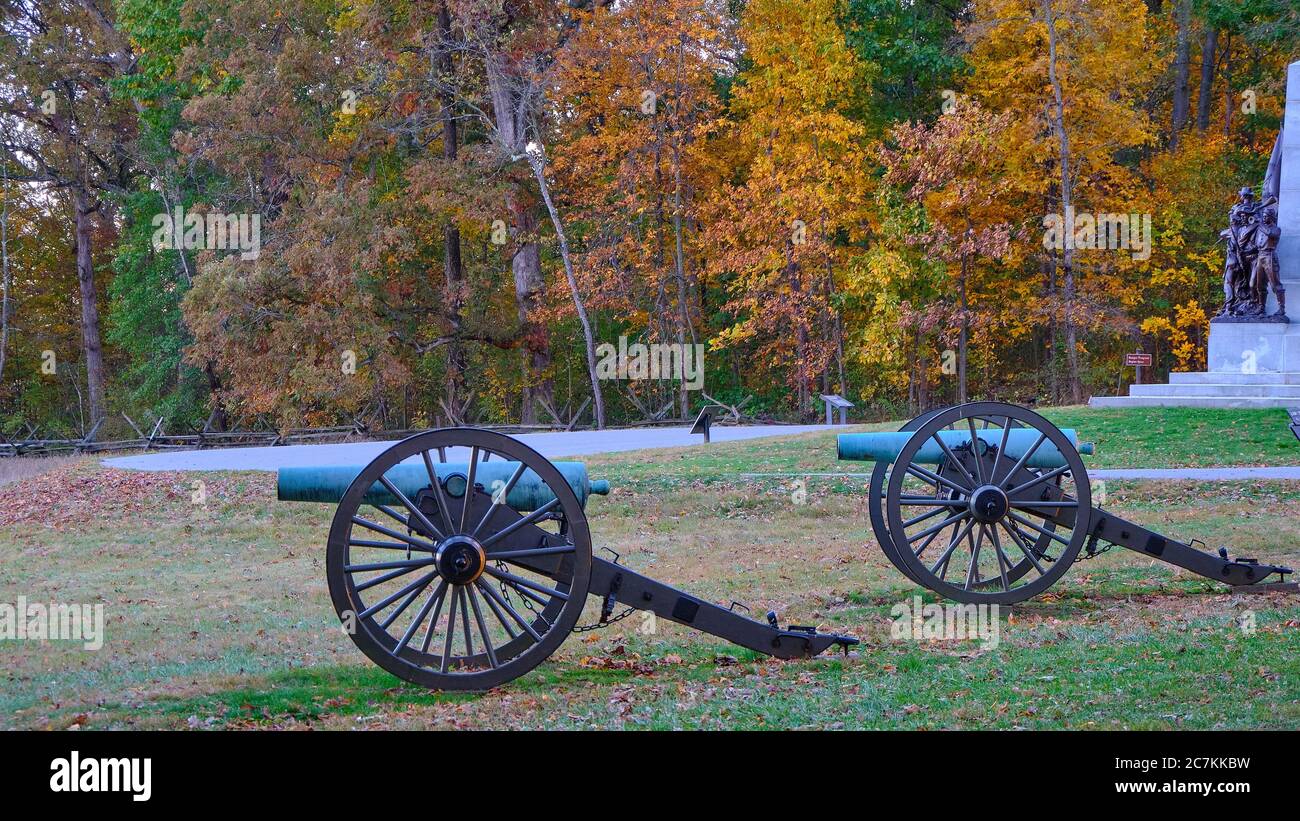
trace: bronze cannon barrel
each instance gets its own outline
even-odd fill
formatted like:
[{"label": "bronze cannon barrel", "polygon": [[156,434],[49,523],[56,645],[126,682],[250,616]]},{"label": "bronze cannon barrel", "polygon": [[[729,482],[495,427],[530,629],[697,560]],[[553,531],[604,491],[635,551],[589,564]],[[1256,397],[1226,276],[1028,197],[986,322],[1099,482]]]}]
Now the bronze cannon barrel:
[{"label": "bronze cannon barrel", "polygon": [[[353,466],[300,467],[282,468],[278,474],[277,491],[279,501],[338,503],[365,467]],[[532,469],[526,469],[507,496],[506,504],[518,511],[533,511],[550,502],[555,497],[547,485]],[[558,462],[554,464],[584,507],[590,495],[606,495],[610,488],[608,481],[589,479],[585,465],[577,462]],[[384,477],[409,498],[413,499],[422,490],[431,487],[429,475],[423,463],[409,464],[403,463],[390,468]],[[504,487],[520,466],[519,462],[492,461],[477,463],[474,482],[490,494]],[[434,463],[435,471],[449,496],[459,498],[464,495],[468,476],[468,463]],[[400,501],[377,481],[364,496],[363,503],[393,505]]]},{"label": "bronze cannon barrel", "polygon": [[[914,434],[910,432],[842,433],[838,438],[838,456],[839,460],[893,462]],[[1004,456],[1017,460],[1038,443],[1025,465],[1035,468],[1058,468],[1066,464],[1063,456],[1053,443],[1045,438],[1039,443],[1041,432],[1032,428],[1016,428],[1009,431]],[[922,464],[938,464],[945,456],[944,448],[932,438],[922,444],[913,458],[914,462]],[[970,446],[971,434],[966,430],[944,430],[937,433],[950,450]],[[999,429],[977,430],[975,435],[991,448],[1000,445],[1003,431]],[[1066,429],[1061,431],[1082,454],[1092,454],[1093,444],[1079,443],[1075,429]]]}]

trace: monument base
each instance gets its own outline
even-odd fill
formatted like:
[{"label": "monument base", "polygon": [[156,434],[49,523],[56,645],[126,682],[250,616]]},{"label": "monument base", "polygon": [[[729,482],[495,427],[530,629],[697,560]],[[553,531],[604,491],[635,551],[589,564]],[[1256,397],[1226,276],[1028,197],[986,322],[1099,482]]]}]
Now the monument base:
[{"label": "monument base", "polygon": [[1219,316],[1211,319],[1211,324],[1236,324],[1259,323],[1275,323],[1279,324],[1290,323],[1289,316],[1278,314],[1274,314],[1267,316],[1252,316],[1248,317],[1228,316]]},{"label": "monument base", "polygon": [[[1208,349],[1208,371],[1197,373],[1171,373],[1169,384],[1132,385],[1128,396],[1092,398],[1091,407],[1175,406],[1196,407],[1271,407],[1300,408],[1300,325],[1272,315],[1278,311],[1277,301],[1270,289],[1264,312],[1269,316],[1226,320],[1217,318],[1211,322]],[[1279,237],[1277,247],[1280,283],[1293,300],[1300,300],[1300,60],[1288,67],[1285,122],[1275,159],[1279,159],[1277,185]],[[1300,303],[1292,301],[1292,311]]]},{"label": "monument base", "polygon": [[1256,321],[1211,322],[1207,372],[1171,372],[1169,384],[1132,384],[1128,396],[1108,397],[1093,397],[1090,402],[1091,407],[1148,407],[1287,408],[1300,407],[1300,325],[1288,322]]}]

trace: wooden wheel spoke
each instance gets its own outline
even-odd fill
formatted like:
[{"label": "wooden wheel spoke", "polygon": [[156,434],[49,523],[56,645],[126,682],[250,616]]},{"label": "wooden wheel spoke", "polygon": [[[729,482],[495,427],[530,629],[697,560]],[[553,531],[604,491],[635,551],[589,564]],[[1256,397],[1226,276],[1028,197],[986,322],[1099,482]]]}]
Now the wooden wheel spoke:
[{"label": "wooden wheel spoke", "polygon": [[946,512],[946,508],[942,505],[928,512],[921,514],[904,522],[904,527],[910,527]]},{"label": "wooden wheel spoke", "polygon": [[492,516],[506,501],[510,493],[526,470],[526,465],[520,463],[504,486],[500,490],[493,493],[492,502],[478,523],[470,533],[470,537],[476,537]]},{"label": "wooden wheel spoke", "polygon": [[485,593],[481,592],[480,593],[489,609],[508,635],[513,640],[519,636],[512,624],[511,620],[504,615],[494,600]]},{"label": "wooden wheel spoke", "polygon": [[1008,525],[1004,521],[999,523],[1007,532],[1012,538],[1012,540],[1038,572],[1040,576],[1045,574],[1046,572],[1039,561],[1039,559],[1023,540],[1019,530]]},{"label": "wooden wheel spoke", "polygon": [[491,559],[515,563],[518,559],[567,554],[575,552],[575,547],[571,544],[557,546],[496,552],[488,554]]},{"label": "wooden wheel spoke", "polygon": [[1067,546],[1071,543],[1056,533],[1034,523],[1020,516],[1013,512],[1008,512],[1008,516],[1019,524],[1026,526]]},{"label": "wooden wheel spoke", "polygon": [[443,605],[445,601],[446,585],[445,581],[440,583],[435,593],[435,597],[439,599],[429,620],[421,646],[421,653],[427,654],[436,625],[440,616]]},{"label": "wooden wheel spoke", "polygon": [[1003,432],[990,471],[989,484],[998,485],[998,466],[1002,458],[1009,439],[1011,427],[1011,422],[1010,417],[1003,417]]},{"label": "wooden wheel spoke", "polygon": [[961,499],[943,499],[928,497],[917,497],[899,501],[901,506],[931,506],[954,507],[965,507],[969,504],[967,500]]},{"label": "wooden wheel spoke", "polygon": [[491,599],[501,606],[520,627],[537,642],[542,642],[542,636],[534,629],[530,623],[523,618],[498,592],[494,590],[480,578],[476,583],[479,588]]},{"label": "wooden wheel spoke", "polygon": [[368,579],[366,581],[356,584],[354,589],[358,592],[377,586],[412,572],[418,568],[413,566],[398,569],[382,575]]},{"label": "wooden wheel spoke", "polygon": [[344,571],[350,573],[407,568],[416,568],[434,564],[435,558],[428,558],[348,565],[344,565]]},{"label": "wooden wheel spoke", "polygon": [[965,510],[961,510],[938,524],[930,527],[908,538],[907,542],[909,546],[916,541],[942,529],[951,524],[969,516],[969,512]]},{"label": "wooden wheel spoke", "polygon": [[448,609],[448,616],[447,631],[443,651],[440,662],[440,672],[446,674],[451,654],[455,631],[455,621],[457,605],[461,594],[461,588],[457,586],[452,588],[452,594]]},{"label": "wooden wheel spoke", "polygon": [[480,606],[477,592],[471,586],[467,591],[467,596],[470,600],[478,628],[483,640],[485,651],[491,667],[496,668],[499,664]]},{"label": "wooden wheel spoke", "polygon": [[1028,490],[1033,487],[1044,482],[1049,481],[1070,471],[1069,465],[1063,465],[1048,472],[1042,474],[1031,480],[1013,488],[1007,491],[1008,496],[1013,497]]},{"label": "wooden wheel spoke", "polygon": [[457,533],[465,533],[469,508],[475,491],[475,481],[479,450],[478,446],[472,446],[468,467],[468,472],[464,494],[462,498],[462,504]]},{"label": "wooden wheel spoke", "polygon": [[355,524],[411,545],[414,548],[426,552],[434,553],[437,549],[435,545],[418,537],[406,535],[392,529],[358,516],[354,515],[351,521]]},{"label": "wooden wheel spoke", "polygon": [[996,526],[988,526],[988,535],[994,546],[1003,590],[1006,591],[1010,590],[1010,583],[1008,575],[1008,570],[1013,566],[1003,549],[999,538],[996,531]]},{"label": "wooden wheel spoke", "polygon": [[391,612],[380,624],[383,629],[387,630],[400,616],[420,595],[427,587],[431,579],[421,584],[418,588],[411,592],[403,601],[400,606]]},{"label": "wooden wheel spoke", "polygon": [[976,474],[979,484],[984,484],[984,479],[981,454],[979,449],[981,440],[978,435],[975,425],[974,417],[967,418],[971,440],[970,444],[972,456],[975,462]]},{"label": "wooden wheel spoke", "polygon": [[964,526],[950,541],[947,547],[939,559],[930,569],[930,573],[937,573],[940,566],[945,565],[961,540],[963,539],[973,526],[975,522],[972,518]]},{"label": "wooden wheel spoke", "polygon": [[[426,468],[439,512],[440,517],[445,527],[449,529],[453,526],[444,487],[438,477],[429,452],[426,450],[421,452],[422,460]],[[445,463],[446,459],[445,452],[439,447],[441,461]]]},{"label": "wooden wheel spoke", "polygon": [[368,618],[391,604],[417,587],[421,589],[438,576],[437,572],[433,571],[420,578],[413,581],[411,583],[357,614],[358,620]]},{"label": "wooden wheel spoke", "polygon": [[919,465],[913,463],[908,465],[907,469],[907,473],[922,479],[937,488],[941,485],[964,495],[969,495],[971,488],[962,486],[945,477],[938,475]]},{"label": "wooden wheel spoke", "polygon": [[435,592],[423,606],[406,630],[392,651],[393,655],[399,657],[428,615],[429,611],[440,597],[441,592],[445,587],[445,582],[439,585]]},{"label": "wooden wheel spoke", "polygon": [[366,547],[370,548],[395,550],[408,552],[413,550],[423,552],[433,552],[425,548],[417,547],[409,543],[395,543],[372,540],[350,539],[348,545],[354,547]]},{"label": "wooden wheel spoke", "polygon": [[[981,523],[978,535],[975,539],[971,551],[971,558],[969,563],[965,585],[965,589],[970,590],[978,575],[978,561],[980,550],[985,534],[984,526]],[[972,421],[972,430],[974,430],[973,425]]]},{"label": "wooden wheel spoke", "polygon": [[962,474],[969,483],[973,487],[979,484],[976,480],[965,467],[950,447],[936,431],[932,437],[935,442],[937,442],[951,464],[953,464]]},{"label": "wooden wheel spoke", "polygon": [[1004,484],[1010,481],[1016,474],[1028,461],[1047,439],[1047,433],[1040,431],[1038,437],[1035,442],[1018,460],[1009,471],[1003,482]]},{"label": "wooden wheel spoke", "polygon": [[[446,538],[440,529],[436,527],[416,505],[394,484],[386,476],[380,475],[379,481],[401,504],[409,510],[411,515],[415,517],[419,524],[423,527],[435,538],[441,541]],[[381,508],[388,512],[386,508]]]},{"label": "wooden wheel spoke", "polygon": [[555,497],[537,509],[488,537],[481,539],[479,543],[485,550],[493,544],[519,530],[540,520],[560,504],[559,498]]}]

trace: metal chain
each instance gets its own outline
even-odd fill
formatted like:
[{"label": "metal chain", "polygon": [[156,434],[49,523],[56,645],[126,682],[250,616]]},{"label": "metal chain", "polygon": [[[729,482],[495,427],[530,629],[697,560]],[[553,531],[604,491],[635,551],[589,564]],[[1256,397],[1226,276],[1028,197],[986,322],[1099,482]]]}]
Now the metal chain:
[{"label": "metal chain", "polygon": [[606,628],[626,618],[636,611],[636,608],[629,606],[621,613],[608,619],[604,623],[596,622],[589,625],[575,626],[571,632],[578,633],[583,633],[590,632]]},{"label": "metal chain", "polygon": [[1116,545],[1108,542],[1105,547],[1098,550],[1097,547],[1098,538],[1095,534],[1090,537],[1086,547],[1086,553],[1076,557],[1076,563],[1093,559],[1110,551]]}]

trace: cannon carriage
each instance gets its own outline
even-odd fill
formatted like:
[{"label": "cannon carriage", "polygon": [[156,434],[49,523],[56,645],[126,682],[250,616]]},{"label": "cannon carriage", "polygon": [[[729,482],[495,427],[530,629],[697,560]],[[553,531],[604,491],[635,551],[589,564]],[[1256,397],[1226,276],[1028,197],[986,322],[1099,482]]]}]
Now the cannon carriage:
[{"label": "cannon carriage", "polygon": [[[328,538],[326,569],[331,599],[347,633],[370,660],[402,679],[439,690],[485,690],[513,680],[545,660],[574,631],[589,595],[600,599],[601,624],[621,605],[688,626],[776,658],[796,659],[858,644],[857,639],[802,626],[781,626],[774,612],[761,622],[640,574],[617,562],[594,556],[585,510],[589,497],[609,493],[608,482],[590,479],[583,463],[549,461],[521,442],[502,434],[469,427],[425,432],[393,445],[365,467],[282,468],[277,486],[280,500],[337,504]],[[1093,449],[1029,409],[984,401],[928,412],[894,433],[843,434],[837,439],[840,459],[874,462],[867,507],[877,541],[888,559],[910,580],[949,599],[970,603],[1011,604],[1039,595],[1062,577],[1081,553],[1096,555],[1104,543],[1130,549],[1234,586],[1267,584],[1275,575],[1284,580],[1291,569],[1197,549],[1095,507],[1082,457]]]},{"label": "cannon carriage", "polygon": [[1029,409],[1001,403],[979,402],[933,411],[909,422],[900,432],[844,434],[837,439],[840,459],[875,462],[870,483],[870,513],[874,534],[885,555],[906,577],[946,598],[968,603],[1011,604],[1035,597],[1060,579],[1081,554],[1092,557],[1111,545],[1126,548],[1232,586],[1267,584],[1275,576],[1283,583],[1291,568],[1266,564],[1252,558],[1231,558],[1226,547],[1213,554],[1147,529],[1092,504],[1092,488],[1081,456],[1092,453],[1093,445],[1079,442],[1073,430],[1062,430]]},{"label": "cannon carriage", "polygon": [[581,462],[550,462],[516,439],[486,430],[455,428],[422,433],[392,446],[364,468],[287,468],[279,471],[279,499],[336,504],[328,540],[326,569],[332,603],[352,641],[375,663],[406,681],[441,690],[486,690],[522,676],[555,651],[576,626],[589,594],[600,599],[602,622],[620,605],[645,611],[778,658],[802,658],[858,643],[853,637],[820,633],[811,627],[781,627],[774,612],[763,623],[656,581],[617,562],[594,556],[585,508],[589,496],[609,493],[608,482],[590,480]]}]

